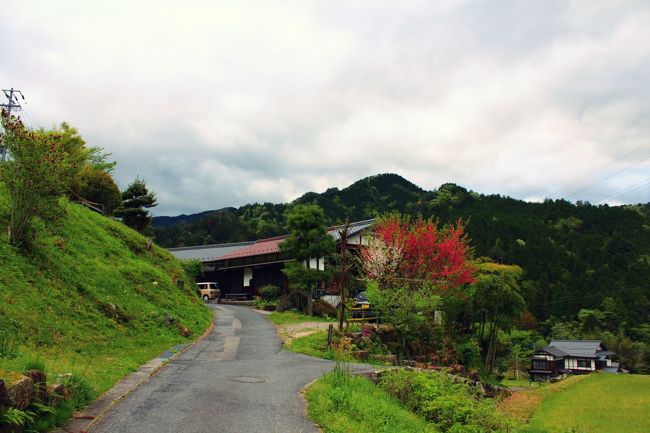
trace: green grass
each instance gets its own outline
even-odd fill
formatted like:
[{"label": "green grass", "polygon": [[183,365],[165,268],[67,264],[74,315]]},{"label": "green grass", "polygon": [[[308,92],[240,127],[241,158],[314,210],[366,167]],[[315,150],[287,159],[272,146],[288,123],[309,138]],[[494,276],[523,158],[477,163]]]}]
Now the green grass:
[{"label": "green grass", "polygon": [[389,395],[366,378],[357,376],[350,376],[344,372],[335,370],[312,384],[307,391],[306,396],[308,403],[308,413],[311,419],[321,427],[325,433],[421,433],[436,432],[434,427],[416,415],[403,408],[398,401]]},{"label": "green grass", "polygon": [[332,360],[340,358],[340,356],[337,358],[337,353],[333,350],[327,348],[327,331],[321,331],[309,335],[297,338],[285,345],[285,349],[295,352],[315,357]]},{"label": "green grass", "polygon": [[292,311],[286,311],[284,312],[274,312],[270,313],[267,317],[273,322],[277,325],[291,324],[305,322],[334,322],[335,318],[326,318],[314,316],[311,316],[296,312]]},{"label": "green grass", "polygon": [[527,379],[517,379],[519,380],[511,379],[503,379],[498,385],[509,388],[514,387],[518,387],[530,389],[535,389],[540,387],[544,385],[539,382],[532,383]]},{"label": "green grass", "polygon": [[554,384],[540,390],[545,396],[530,422],[532,428],[544,428],[550,431],[565,431],[574,427],[578,432],[599,433],[646,433],[650,431],[650,376],[593,374],[581,380],[573,381],[557,392]]},{"label": "green grass", "polygon": [[78,205],[66,204],[67,215],[56,235],[42,231],[32,252],[25,254],[9,245],[6,232],[7,197],[0,191],[0,306],[0,370],[22,372],[26,363],[37,359],[43,361],[50,380],[63,373],[76,373],[85,377],[97,393],[102,393],[123,377],[170,347],[189,340],[181,336],[177,327],[167,325],[162,318],[168,314],[193,331],[193,337],[200,335],[210,323],[211,313],[196,296],[182,267],[167,251],[156,246],[149,249],[145,238],[120,223],[94,213]]}]

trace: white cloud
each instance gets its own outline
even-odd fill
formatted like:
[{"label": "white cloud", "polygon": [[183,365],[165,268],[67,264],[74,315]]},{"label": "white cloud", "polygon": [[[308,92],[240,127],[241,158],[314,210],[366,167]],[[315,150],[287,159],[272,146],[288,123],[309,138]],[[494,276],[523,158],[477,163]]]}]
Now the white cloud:
[{"label": "white cloud", "polygon": [[[525,198],[568,195],[628,166],[621,174],[594,185],[572,198],[598,201],[624,191],[646,180],[650,161],[632,165],[650,153],[650,44],[650,6],[641,1],[611,2],[426,1],[386,2],[263,1],[107,2],[9,0],[4,2],[0,38],[0,85],[20,88],[28,97],[27,113],[43,127],[66,120],[79,128],[90,144],[102,146],[118,159],[117,180],[123,187],[138,174],[159,194],[159,214],[187,213],[256,201],[288,201],[309,190],[322,191],[330,186],[342,187],[362,177],[381,172],[396,172],[429,190],[448,180],[482,192],[499,193]],[[648,188],[641,187],[620,198],[626,201],[649,201]]]}]

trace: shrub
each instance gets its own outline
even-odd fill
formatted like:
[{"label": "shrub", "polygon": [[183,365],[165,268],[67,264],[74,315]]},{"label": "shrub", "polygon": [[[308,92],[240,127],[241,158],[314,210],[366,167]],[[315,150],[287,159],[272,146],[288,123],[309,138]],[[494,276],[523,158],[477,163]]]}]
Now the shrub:
[{"label": "shrub", "polygon": [[263,299],[259,297],[255,297],[252,304],[255,308],[262,309],[268,311],[273,311],[277,309],[278,303],[277,301],[271,301]]},{"label": "shrub", "polygon": [[281,312],[293,309],[299,310],[304,312],[307,304],[307,295],[305,291],[295,289],[291,291],[288,295],[280,297],[278,301],[278,305],[277,310]]},{"label": "shrub", "polygon": [[314,301],[313,308],[313,312],[314,316],[329,317],[337,317],[337,311],[335,307],[328,303],[324,301],[319,299],[319,300]]},{"label": "shrub", "polygon": [[273,300],[277,300],[280,296],[281,292],[280,288],[274,285],[265,285],[259,289],[259,294],[262,299],[269,301]]},{"label": "shrub", "polygon": [[433,423],[443,432],[465,433],[496,432],[503,426],[503,421],[496,413],[496,405],[493,400],[481,398],[478,392],[465,383],[460,382],[453,376],[443,373],[408,371],[388,371],[379,379],[379,385],[389,393],[400,400],[411,410]]},{"label": "shrub", "polygon": [[460,360],[461,364],[468,369],[473,368],[481,368],[481,359],[480,348],[477,341],[475,339],[471,339],[466,341],[459,346],[459,350]]},{"label": "shrub", "polygon": [[181,262],[187,275],[193,282],[197,282],[199,277],[203,276],[202,267],[202,262],[198,260],[189,260],[187,261],[183,261]]}]

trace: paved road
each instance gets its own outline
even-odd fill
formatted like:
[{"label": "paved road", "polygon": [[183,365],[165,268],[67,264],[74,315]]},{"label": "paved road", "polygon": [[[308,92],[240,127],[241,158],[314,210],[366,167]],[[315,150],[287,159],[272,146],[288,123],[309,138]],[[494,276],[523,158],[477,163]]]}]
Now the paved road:
[{"label": "paved road", "polygon": [[174,360],[156,376],[136,389],[91,429],[93,433],[200,433],[216,432],[223,433],[291,433],[320,431],[306,417],[304,403],[299,393],[304,386],[334,367],[332,362],[284,351],[276,333],[275,326],[262,315],[246,307],[211,305],[216,311],[216,326],[211,334]]}]

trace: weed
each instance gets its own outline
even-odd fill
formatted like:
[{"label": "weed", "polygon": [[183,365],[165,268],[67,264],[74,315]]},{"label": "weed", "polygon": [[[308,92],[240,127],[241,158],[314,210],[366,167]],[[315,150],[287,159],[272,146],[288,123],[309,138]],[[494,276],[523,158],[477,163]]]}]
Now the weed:
[{"label": "weed", "polygon": [[24,371],[32,370],[36,370],[44,372],[46,368],[45,363],[42,359],[41,359],[37,357],[36,358],[32,358],[28,359],[24,366]]}]

